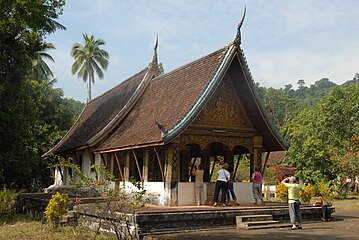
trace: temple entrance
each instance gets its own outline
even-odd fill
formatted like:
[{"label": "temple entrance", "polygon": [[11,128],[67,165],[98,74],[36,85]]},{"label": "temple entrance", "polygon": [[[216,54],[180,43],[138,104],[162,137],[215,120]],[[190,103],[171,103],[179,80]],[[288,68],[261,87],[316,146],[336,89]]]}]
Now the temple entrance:
[{"label": "temple entrance", "polygon": [[211,205],[216,180],[218,171],[224,163],[228,163],[230,172],[235,185],[235,190],[238,196],[243,199],[247,198],[252,199],[250,180],[251,162],[250,150],[243,146],[236,146],[232,149],[226,144],[218,142],[208,143],[202,150],[199,144],[188,144],[182,147],[180,154],[179,190],[178,201],[179,205],[195,205],[194,199],[196,178],[195,171],[199,168],[204,170],[203,176],[203,180],[207,205]]}]

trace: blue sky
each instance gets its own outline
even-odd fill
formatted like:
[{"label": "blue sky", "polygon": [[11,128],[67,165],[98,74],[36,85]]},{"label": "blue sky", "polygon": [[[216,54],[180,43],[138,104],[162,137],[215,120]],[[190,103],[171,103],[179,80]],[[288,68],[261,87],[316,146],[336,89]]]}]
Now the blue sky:
[{"label": "blue sky", "polygon": [[296,88],[298,79],[304,79],[307,86],[324,77],[338,84],[353,78],[354,74],[359,71],[359,0],[328,0],[324,1],[308,0],[200,0],[193,1],[185,0],[168,1],[162,0],[140,0],[134,1],[126,0],[67,0],[64,12],[58,21],[67,27],[66,31],[58,31],[48,37],[47,41],[53,43],[57,49],[49,52],[57,62],[49,64],[57,79],[55,87],[62,88],[66,97],[82,101],[86,101],[86,84],[70,71],[73,60],[70,55],[72,44],[76,42],[82,43],[82,33],[94,34],[95,38],[102,38],[107,43],[103,48],[110,53],[110,63],[103,80],[97,79],[92,91],[92,97],[98,96],[144,68],[151,61],[156,34],[159,35],[158,57],[167,72],[208,54],[230,43],[236,35],[236,27],[242,16],[245,5],[248,10],[242,30],[242,47],[245,53],[254,79],[262,86],[280,88],[287,84],[291,84]]}]

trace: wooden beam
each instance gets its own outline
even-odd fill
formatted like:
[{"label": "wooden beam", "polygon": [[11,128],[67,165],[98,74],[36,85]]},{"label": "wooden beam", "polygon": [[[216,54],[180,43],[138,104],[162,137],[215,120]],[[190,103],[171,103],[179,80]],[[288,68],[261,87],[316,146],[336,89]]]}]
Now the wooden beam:
[{"label": "wooden beam", "polygon": [[[66,184],[64,182],[64,178],[61,168],[62,167],[58,165],[58,170],[60,173],[61,179],[64,184]],[[61,164],[59,159],[57,156],[56,159],[59,165],[60,164]]]},{"label": "wooden beam", "polygon": [[210,172],[209,181],[211,180],[213,173],[217,158],[215,156],[214,158],[212,168]]},{"label": "wooden beam", "polygon": [[140,178],[142,185],[143,186],[144,186],[144,182],[142,176],[142,172],[139,165],[137,157],[135,153],[134,149],[132,149],[133,156],[134,156],[137,168]]},{"label": "wooden beam", "polygon": [[106,161],[105,162],[104,154],[102,153],[100,153],[100,157],[102,161],[102,162],[106,169],[108,169],[108,165]]},{"label": "wooden beam", "polygon": [[88,149],[86,149],[86,151],[89,156],[91,162],[91,166],[95,164],[95,160],[93,156],[93,153]]},{"label": "wooden beam", "polygon": [[194,159],[193,160],[193,164],[192,162],[191,168],[189,174],[190,175],[188,181],[191,179],[193,169],[196,161],[196,157],[192,157],[190,160]]},{"label": "wooden beam", "polygon": [[262,171],[261,172],[263,177],[264,175],[265,170],[269,157],[270,153],[268,150],[266,157],[264,165],[262,167]]},{"label": "wooden beam", "polygon": [[237,154],[239,155],[238,158],[234,173],[234,180],[235,180],[238,168],[239,164],[242,154]]},{"label": "wooden beam", "polygon": [[162,164],[162,162],[159,154],[155,146],[154,149],[154,150],[156,154],[160,170],[163,182],[165,182],[165,178],[163,169]]},{"label": "wooden beam", "polygon": [[121,178],[122,181],[125,186],[125,179],[121,168],[120,161],[118,158],[117,154],[115,152],[114,155],[118,166]]}]

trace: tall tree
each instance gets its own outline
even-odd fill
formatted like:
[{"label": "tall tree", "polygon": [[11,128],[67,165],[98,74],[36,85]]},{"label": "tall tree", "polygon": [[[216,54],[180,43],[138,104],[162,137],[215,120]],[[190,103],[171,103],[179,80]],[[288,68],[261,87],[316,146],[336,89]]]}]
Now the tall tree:
[{"label": "tall tree", "polygon": [[289,131],[292,133],[291,146],[288,151],[286,158],[289,162],[297,167],[297,172],[304,180],[313,181],[331,180],[342,174],[345,176],[353,177],[359,175],[359,155],[358,151],[359,129],[359,83],[356,84],[346,85],[336,87],[316,105],[311,109],[304,109],[290,124]]},{"label": "tall tree", "polygon": [[0,0],[0,95],[0,187],[30,188],[29,186],[38,175],[37,163],[41,163],[38,153],[38,145],[35,139],[34,131],[36,126],[41,127],[35,123],[44,116],[39,115],[32,93],[30,76],[32,68],[32,59],[34,59],[36,52],[41,51],[47,35],[54,32],[58,29],[63,29],[65,28],[55,20],[63,13],[64,0],[34,0],[30,1],[18,0]]},{"label": "tall tree", "polygon": [[52,71],[48,65],[47,64],[45,60],[48,60],[52,62],[56,62],[55,61],[51,55],[46,52],[49,50],[56,49],[54,45],[51,43],[46,43],[41,46],[41,50],[36,52],[34,57],[32,60],[32,64],[33,68],[32,71],[32,75],[33,79],[38,80],[43,79],[47,79],[54,76]]},{"label": "tall tree", "polygon": [[86,32],[84,35],[83,33],[84,45],[77,43],[72,45],[71,55],[74,59],[71,70],[73,75],[77,73],[78,77],[83,79],[83,81],[88,83],[88,96],[87,101],[91,100],[91,84],[95,84],[95,72],[100,79],[103,79],[104,75],[103,70],[106,70],[108,66],[109,54],[104,50],[99,47],[105,45],[105,41],[101,39],[95,39],[94,35],[88,36]]}]

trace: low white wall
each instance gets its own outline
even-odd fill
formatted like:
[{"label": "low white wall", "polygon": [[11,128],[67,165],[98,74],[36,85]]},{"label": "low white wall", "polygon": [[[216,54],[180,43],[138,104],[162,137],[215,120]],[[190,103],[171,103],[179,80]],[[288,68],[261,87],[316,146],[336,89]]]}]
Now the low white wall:
[{"label": "low white wall", "polygon": [[145,184],[144,188],[145,188],[150,198],[151,202],[155,203],[153,204],[164,205],[164,183],[162,182],[146,182],[143,184]]},{"label": "low white wall", "polygon": [[246,183],[240,182],[234,182],[234,189],[237,199],[239,202],[240,203],[254,203],[253,193],[252,190],[252,183],[250,182]]},{"label": "low white wall", "polygon": [[[164,183],[162,182],[144,182],[144,188],[147,192],[147,196],[152,204],[160,205],[164,205],[164,193],[165,195],[164,187]],[[127,192],[135,191],[139,190],[130,182],[126,182],[124,186],[122,181],[121,183],[120,181],[119,186],[120,188],[124,188]],[[109,187],[113,189],[115,189],[115,182],[111,182]]]},{"label": "low white wall", "polygon": [[[193,182],[179,182],[178,185],[178,205],[181,206],[195,205],[195,201],[194,184]],[[237,199],[240,203],[254,203],[253,195],[252,190],[252,183],[248,183],[236,182],[234,184],[234,189]],[[206,196],[212,196],[214,195],[214,191],[215,183],[205,183],[204,194]]]}]

